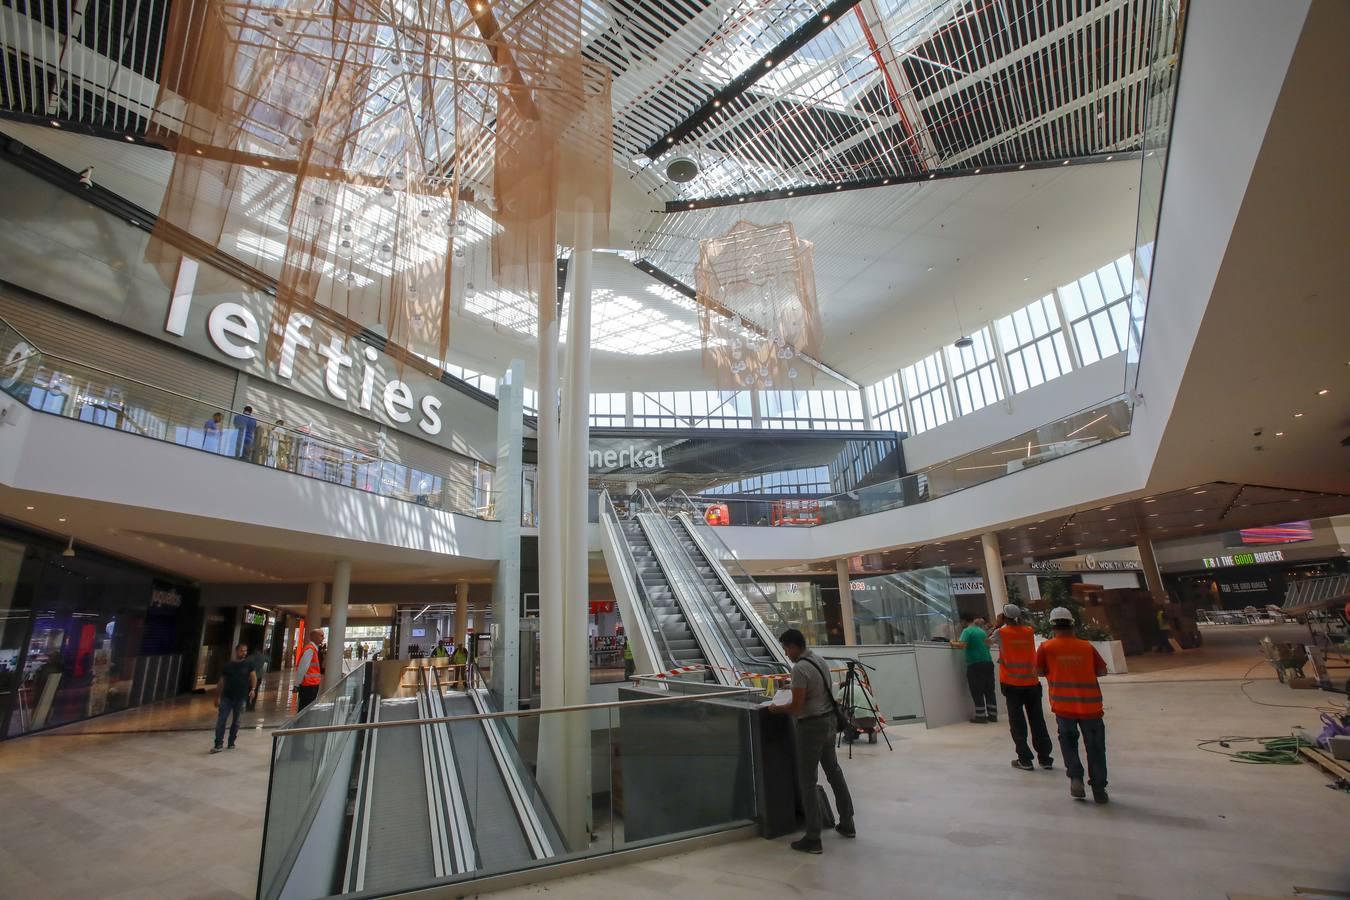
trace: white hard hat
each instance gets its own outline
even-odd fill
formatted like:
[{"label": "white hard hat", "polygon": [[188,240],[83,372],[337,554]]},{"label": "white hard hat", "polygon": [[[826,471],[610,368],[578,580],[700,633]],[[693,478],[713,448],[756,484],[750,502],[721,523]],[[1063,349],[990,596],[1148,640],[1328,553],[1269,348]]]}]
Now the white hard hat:
[{"label": "white hard hat", "polygon": [[1015,604],[1009,603],[1003,609],[1003,613],[1006,618],[1013,619],[1019,619],[1022,614],[1022,609]]},{"label": "white hard hat", "polygon": [[1064,607],[1057,607],[1050,612],[1049,619],[1052,622],[1062,621],[1072,623],[1074,619],[1072,612],[1068,609]]}]

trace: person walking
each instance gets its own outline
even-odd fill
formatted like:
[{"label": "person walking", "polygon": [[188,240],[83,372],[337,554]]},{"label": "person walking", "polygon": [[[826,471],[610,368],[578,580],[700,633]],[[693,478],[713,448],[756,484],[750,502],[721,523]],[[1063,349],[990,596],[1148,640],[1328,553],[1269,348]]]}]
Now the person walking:
[{"label": "person walking", "polygon": [[632,647],[632,642],[624,635],[623,663],[624,661],[624,676],[625,680],[631,679],[635,673],[635,660]]},{"label": "person walking", "polygon": [[1073,615],[1067,608],[1057,607],[1049,614],[1055,636],[1041,644],[1036,653],[1036,672],[1047,679],[1050,706],[1057,719],[1059,744],[1070,784],[1070,796],[1075,799],[1085,799],[1084,770],[1078,747],[1081,734],[1087,759],[1087,773],[1095,803],[1108,804],[1106,753],[1103,702],[1098,678],[1106,673],[1106,664],[1090,643],[1075,636]]},{"label": "person walking", "polygon": [[994,668],[986,633],[976,624],[974,614],[963,612],[960,616],[963,628],[957,639],[951,643],[951,648],[964,650],[968,685],[975,708],[974,723],[998,722]]},{"label": "person walking", "polygon": [[794,716],[799,791],[805,819],[805,835],[790,845],[793,850],[816,854],[823,853],[821,835],[823,816],[817,797],[817,769],[822,767],[833,793],[838,813],[837,833],[848,838],[856,837],[853,805],[850,793],[836,754],[837,717],[827,663],[807,647],[804,635],[798,629],[787,629],[778,639],[791,663],[791,703],[766,707],[771,714]]},{"label": "person walking", "polygon": [[[1011,735],[1017,752],[1011,766],[1026,771],[1034,770],[1032,748],[1042,768],[1049,769],[1053,767],[1052,744],[1044,718],[1041,686],[1035,670],[1036,660],[1035,632],[1029,625],[1023,624],[1023,610],[1014,604],[1004,606],[1002,625],[990,637],[1000,648],[998,668],[1000,689],[1005,699]],[[1028,747],[1028,730],[1032,741]]]},{"label": "person walking", "polygon": [[[257,680],[252,667],[247,659],[248,645],[240,644],[235,649],[234,658],[223,667],[218,684],[218,713],[211,753],[218,753],[226,749],[235,749],[236,741],[245,704],[256,686]],[[223,744],[227,720],[230,724],[229,741],[227,746]]]},{"label": "person walking", "polygon": [[285,471],[293,471],[293,462],[294,440],[291,433],[284,423],[284,419],[278,418],[273,428],[273,434],[275,438],[275,451],[272,464],[274,468]]},{"label": "person walking", "polygon": [[322,680],[321,656],[319,645],[323,638],[322,629],[315,628],[308,633],[309,640],[304,644],[296,670],[302,674],[301,682],[295,689],[297,696],[297,713],[302,710],[317,697]]},{"label": "person walking", "polygon": [[266,672],[266,659],[261,646],[253,648],[246,659],[255,676],[254,688],[249,692],[246,708],[250,712],[255,710],[258,694],[263,684]]},{"label": "person walking", "polygon": [[250,459],[253,452],[258,423],[253,414],[253,408],[249,405],[245,405],[242,412],[234,416],[232,422],[236,431],[237,439],[236,456],[241,459]]}]

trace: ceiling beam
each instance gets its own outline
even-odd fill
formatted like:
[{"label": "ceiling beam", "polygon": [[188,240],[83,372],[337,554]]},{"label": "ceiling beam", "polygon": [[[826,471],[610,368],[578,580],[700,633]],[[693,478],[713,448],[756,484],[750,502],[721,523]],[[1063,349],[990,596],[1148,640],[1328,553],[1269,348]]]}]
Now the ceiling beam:
[{"label": "ceiling beam", "polygon": [[671,147],[681,141],[715,115],[728,103],[734,100],[755,84],[775,66],[815,38],[840,16],[850,11],[861,0],[834,0],[825,9],[807,21],[738,76],[719,89],[686,119],[677,124],[642,152],[650,159],[656,160]]}]

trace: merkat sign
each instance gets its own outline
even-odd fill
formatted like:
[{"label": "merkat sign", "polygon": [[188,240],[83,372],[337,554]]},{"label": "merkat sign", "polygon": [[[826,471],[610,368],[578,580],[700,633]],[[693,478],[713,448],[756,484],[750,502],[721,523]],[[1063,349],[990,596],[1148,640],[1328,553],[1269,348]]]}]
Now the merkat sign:
[{"label": "merkat sign", "polygon": [[637,468],[658,469],[663,468],[662,447],[658,446],[654,449],[644,449],[630,445],[626,448],[617,450],[611,449],[605,450],[593,449],[589,450],[589,465],[591,469],[632,467]]},{"label": "merkat sign", "polygon": [[[348,403],[352,378],[357,377],[355,405],[361,410],[370,411],[376,404],[392,422],[406,424],[418,416],[417,427],[428,436],[441,433],[440,399],[430,394],[417,399],[409,385],[401,380],[388,379],[376,398],[375,386],[380,354],[375,348],[361,344],[360,359],[347,352],[347,338],[340,334],[318,335],[312,315],[293,311],[285,324],[276,371],[278,378],[288,381],[294,377],[297,353],[303,348],[314,352],[324,359],[324,389],[334,399]],[[248,361],[257,359],[263,340],[263,330],[253,312],[238,302],[222,302],[211,308],[207,320],[208,337],[217,350],[234,359]],[[181,337],[185,336],[197,272],[197,262],[185,258],[179,271],[164,327],[167,332]]]}]

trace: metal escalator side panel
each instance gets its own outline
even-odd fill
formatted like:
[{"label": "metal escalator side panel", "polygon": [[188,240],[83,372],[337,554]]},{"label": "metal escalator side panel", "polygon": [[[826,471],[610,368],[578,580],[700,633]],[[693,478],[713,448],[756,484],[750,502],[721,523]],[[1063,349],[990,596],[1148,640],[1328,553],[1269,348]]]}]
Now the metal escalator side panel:
[{"label": "metal escalator side panel", "polygon": [[[346,880],[348,890],[363,891],[369,842],[374,760],[377,751],[378,729],[373,727],[366,732],[366,753],[362,761],[362,771],[358,781],[358,803],[357,810],[360,816],[359,830],[354,824],[352,835],[354,849],[349,851]],[[369,721],[374,724],[379,722],[380,695],[372,693],[370,700]]]},{"label": "metal escalator side panel", "polygon": [[[449,829],[452,837],[453,858],[450,862],[454,871],[460,873],[467,873],[479,868],[479,855],[474,830],[468,812],[465,789],[462,780],[461,771],[446,726],[425,726],[433,730],[432,735],[444,764],[442,768],[444,795],[448,802]],[[438,681],[437,690],[429,696],[429,702],[435,703],[435,717],[444,718],[446,714]]]},{"label": "metal escalator side panel", "polygon": [[606,491],[600,499],[602,551],[624,622],[629,624],[626,628],[626,637],[632,642],[635,664],[639,671],[652,672],[668,668],[668,661],[663,658],[663,647],[654,634],[654,612],[644,608],[643,593],[638,583],[640,575],[621,522]]},{"label": "metal escalator side panel", "polygon": [[[430,746],[426,726],[417,726],[418,737],[422,750],[422,758],[428,817],[432,825],[431,833],[433,860],[437,878],[444,878],[446,874],[448,853],[446,845],[447,839],[444,813],[438,800],[440,793],[435,750]],[[429,717],[425,690],[419,690],[416,696],[419,717],[424,719]]]},{"label": "metal escalator side panel", "polygon": [[[512,758],[505,748],[499,719],[482,719],[479,723],[511,797],[517,818],[521,825],[534,859],[541,860],[553,857],[556,851],[521,776],[518,758]],[[476,713],[483,714],[491,711],[483,693],[477,690],[469,690]],[[541,797],[536,788],[535,797]]]}]

